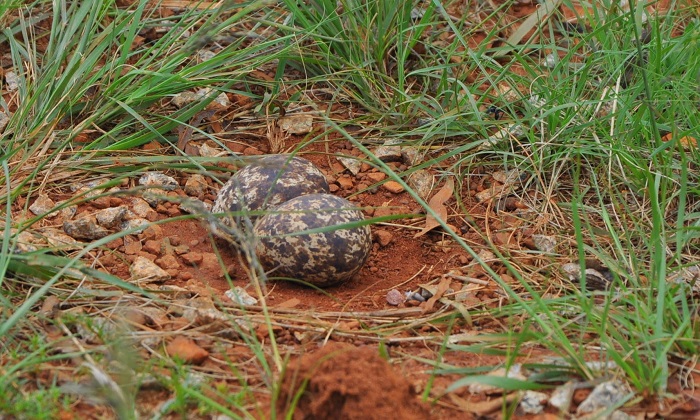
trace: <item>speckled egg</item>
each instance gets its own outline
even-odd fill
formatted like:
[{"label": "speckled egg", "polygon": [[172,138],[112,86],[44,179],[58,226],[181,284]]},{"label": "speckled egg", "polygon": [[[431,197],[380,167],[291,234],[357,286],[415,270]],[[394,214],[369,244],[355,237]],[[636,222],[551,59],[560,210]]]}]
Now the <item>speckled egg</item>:
[{"label": "speckled egg", "polygon": [[[352,203],[345,199],[328,194],[309,194],[292,199],[276,207],[269,213],[259,219],[254,229],[257,238],[256,253],[262,265],[269,273],[270,277],[287,277],[302,280],[319,287],[331,286],[348,280],[360,270],[368,258],[372,245],[370,228],[366,225],[349,228],[340,226],[365,220],[362,212]],[[298,232],[328,228],[322,231],[302,234]]]},{"label": "speckled egg", "polygon": [[[267,156],[257,159],[234,174],[222,188],[219,192],[212,211],[216,213],[265,210],[296,197],[308,194],[329,192],[329,186],[323,174],[307,159],[282,154]],[[224,218],[227,224],[232,225],[233,218]]]}]

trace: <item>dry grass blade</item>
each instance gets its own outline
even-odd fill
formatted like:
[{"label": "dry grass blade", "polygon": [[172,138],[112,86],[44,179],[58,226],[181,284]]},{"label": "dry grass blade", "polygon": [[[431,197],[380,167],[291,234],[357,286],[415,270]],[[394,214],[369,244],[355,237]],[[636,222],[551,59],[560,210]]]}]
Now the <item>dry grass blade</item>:
[{"label": "dry grass blade", "polygon": [[[526,20],[522,22],[518,28],[505,42],[505,44],[512,47],[520,44],[528,33],[529,33],[536,27],[542,25],[561,4],[563,0],[547,0],[542,3],[537,12],[529,16]],[[510,49],[499,49],[493,53],[493,57],[496,58],[507,55],[510,51]]]},{"label": "dry grass blade", "polygon": [[201,1],[177,0],[164,0],[160,2],[161,7],[172,8],[194,8],[200,10],[210,10],[216,8],[221,7],[224,2],[222,1],[213,2]]}]

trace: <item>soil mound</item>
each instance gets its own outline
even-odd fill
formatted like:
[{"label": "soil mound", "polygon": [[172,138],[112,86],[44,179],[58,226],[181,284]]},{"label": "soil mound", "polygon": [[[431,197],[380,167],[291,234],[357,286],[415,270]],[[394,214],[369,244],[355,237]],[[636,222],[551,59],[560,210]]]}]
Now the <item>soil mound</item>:
[{"label": "soil mound", "polygon": [[429,419],[429,406],[419,401],[408,380],[394,371],[389,363],[380,357],[376,348],[366,347],[358,348],[348,344],[338,343],[330,343],[319,350],[306,354],[289,364],[283,380],[278,407],[279,413],[285,413],[291,406],[297,395],[301,393],[295,409],[293,419],[361,419],[365,420],[378,419]]}]

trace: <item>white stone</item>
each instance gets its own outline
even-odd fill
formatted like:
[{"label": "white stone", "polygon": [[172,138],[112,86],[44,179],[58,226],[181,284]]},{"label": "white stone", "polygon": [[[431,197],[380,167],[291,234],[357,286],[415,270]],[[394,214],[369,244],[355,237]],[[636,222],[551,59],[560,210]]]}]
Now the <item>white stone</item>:
[{"label": "white stone", "polygon": [[374,152],[374,155],[381,160],[385,162],[398,162],[403,160],[402,149],[400,145],[400,141],[394,140],[387,140],[383,145],[376,148]]},{"label": "white stone", "polygon": [[544,409],[544,404],[548,399],[548,395],[544,393],[530,390],[526,390],[520,402],[519,407],[524,413],[529,414],[537,414],[541,413]]},{"label": "white stone", "polygon": [[627,383],[617,379],[605,382],[596,386],[591,393],[579,406],[576,411],[578,415],[590,413],[616,405],[621,404],[626,397],[630,396],[632,392]]},{"label": "white stone", "polygon": [[138,284],[144,283],[168,281],[171,277],[168,273],[153,262],[146,258],[139,255],[132,264],[130,268],[131,281]]},{"label": "white stone", "polygon": [[553,391],[549,400],[549,404],[557,408],[562,412],[568,412],[569,407],[570,407],[575,389],[575,383],[571,381],[559,386]]},{"label": "white stone", "polygon": [[358,159],[353,157],[348,157],[342,156],[337,158],[338,161],[355,176],[360,172],[362,162]]},{"label": "white stone", "polygon": [[16,91],[19,89],[19,78],[15,72],[13,71],[9,71],[5,73],[5,79],[6,83],[7,91],[11,92]]},{"label": "white stone", "polygon": [[8,115],[1,111],[0,112],[0,132],[2,132],[7,125],[9,123],[10,119]]},{"label": "white stone", "polygon": [[178,182],[174,178],[164,174],[158,171],[150,171],[143,174],[138,181],[139,185],[157,187],[165,189],[173,189],[179,186]]},{"label": "white stone", "polygon": [[233,302],[239,304],[243,306],[247,306],[256,305],[258,302],[258,300],[252,296],[244,289],[240,287],[236,286],[234,289],[225,291],[225,295]]},{"label": "white stone", "polygon": [[208,50],[202,50],[198,51],[198,56],[199,60],[203,62],[211,59],[215,57],[216,55],[217,54],[212,51]]}]

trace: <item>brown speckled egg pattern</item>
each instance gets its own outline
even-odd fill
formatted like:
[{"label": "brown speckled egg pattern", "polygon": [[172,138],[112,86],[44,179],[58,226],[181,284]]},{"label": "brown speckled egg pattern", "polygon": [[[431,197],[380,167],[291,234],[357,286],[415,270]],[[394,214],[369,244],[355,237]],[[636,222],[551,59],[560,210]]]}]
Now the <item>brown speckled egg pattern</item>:
[{"label": "brown speckled egg pattern", "polygon": [[298,235],[288,234],[314,229],[354,223],[365,220],[362,212],[352,203],[345,199],[328,194],[309,194],[292,199],[278,206],[271,212],[260,218],[254,229],[255,236],[259,239],[255,250],[263,267],[270,272],[270,277],[289,277],[305,281],[319,287],[325,287],[348,280],[360,270],[368,258],[372,246],[370,226],[334,229],[322,232]]},{"label": "brown speckled egg pattern", "polygon": [[[249,211],[258,211],[267,209],[296,197],[308,194],[329,192],[329,187],[324,175],[310,162],[305,159],[282,154],[266,156],[255,161],[234,174],[219,192],[213,207],[213,213]],[[231,225],[233,220],[225,217],[224,222]]]}]

